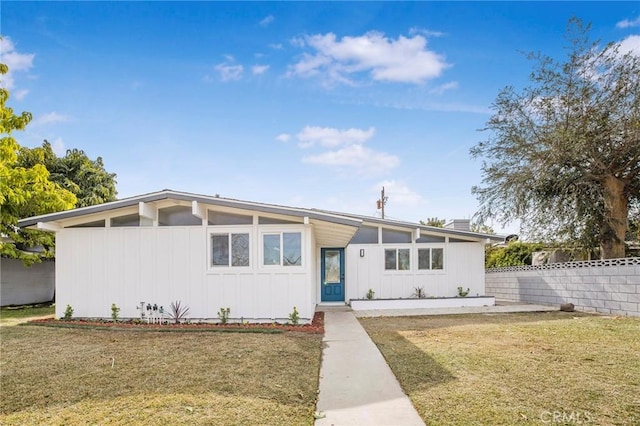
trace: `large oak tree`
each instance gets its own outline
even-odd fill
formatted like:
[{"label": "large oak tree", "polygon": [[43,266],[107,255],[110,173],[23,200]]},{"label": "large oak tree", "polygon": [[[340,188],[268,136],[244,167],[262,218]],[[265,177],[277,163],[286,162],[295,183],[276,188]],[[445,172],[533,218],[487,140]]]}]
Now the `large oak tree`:
[{"label": "large oak tree", "polygon": [[573,241],[589,247],[600,246],[601,258],[616,258],[625,256],[625,240],[630,218],[637,213],[640,202],[640,58],[636,52],[622,52],[619,44],[613,43],[603,46],[589,40],[589,28],[576,18],[569,21],[567,33],[567,58],[562,62],[541,53],[528,55],[534,64],[529,86],[519,90],[509,86],[501,90],[492,106],[494,113],[484,130],[489,132],[489,137],[471,149],[472,156],[483,158],[483,183],[473,189],[481,204],[477,217],[482,221],[492,217],[503,224],[519,219],[528,235],[548,240]]}]

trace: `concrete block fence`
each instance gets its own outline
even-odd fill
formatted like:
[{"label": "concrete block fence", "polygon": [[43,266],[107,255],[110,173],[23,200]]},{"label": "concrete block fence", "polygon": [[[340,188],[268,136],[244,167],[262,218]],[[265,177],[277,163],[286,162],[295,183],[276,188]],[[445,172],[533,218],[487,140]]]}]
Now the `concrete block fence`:
[{"label": "concrete block fence", "polygon": [[595,312],[627,316],[640,316],[640,257],[592,261],[557,263],[545,265],[487,269],[485,276],[485,294],[500,299],[513,301],[555,305],[566,303],[573,303],[577,309],[586,312]]}]

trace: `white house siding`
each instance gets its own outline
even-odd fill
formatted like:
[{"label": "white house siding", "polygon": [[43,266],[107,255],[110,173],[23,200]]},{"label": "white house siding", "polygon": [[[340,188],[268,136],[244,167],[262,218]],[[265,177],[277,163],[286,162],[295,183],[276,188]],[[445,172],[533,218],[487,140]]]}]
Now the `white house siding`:
[{"label": "white house siding", "polygon": [[[56,274],[56,317],[62,316],[67,304],[72,306],[76,317],[110,317],[112,302],[117,305],[123,318],[140,316],[139,306],[140,302],[162,305],[167,310],[171,301],[179,301],[190,308],[189,318],[216,319],[219,308],[230,307],[230,318],[269,321],[286,319],[295,305],[302,319],[312,319],[315,305],[313,278],[315,274],[315,247],[312,225],[250,225],[243,230],[250,233],[250,268],[209,268],[209,232],[225,229],[207,226],[89,228],[65,228],[57,233],[57,255],[59,259]],[[302,233],[302,267],[261,267],[261,231],[298,231]]]},{"label": "white house siding", "polygon": [[[457,296],[457,287],[469,288],[469,295],[484,295],[484,244],[473,242],[459,243],[407,244],[355,244],[347,246],[346,255],[346,291],[347,299],[363,299],[371,288],[375,293],[375,298],[411,298],[417,287],[422,287],[427,296],[442,297]],[[410,271],[389,271],[384,268],[384,248],[411,248]],[[418,270],[417,248],[439,248],[444,247],[444,269],[429,271]],[[364,249],[364,257],[360,256],[360,249]]]}]

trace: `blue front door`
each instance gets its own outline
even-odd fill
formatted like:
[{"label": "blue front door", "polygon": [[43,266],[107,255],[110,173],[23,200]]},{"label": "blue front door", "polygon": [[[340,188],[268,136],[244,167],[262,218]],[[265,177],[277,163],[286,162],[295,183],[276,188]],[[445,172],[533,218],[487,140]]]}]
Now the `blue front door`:
[{"label": "blue front door", "polygon": [[321,287],[322,285],[321,298],[321,302],[345,301],[345,295],[344,290],[345,286],[344,277],[344,248],[323,248],[321,251]]}]

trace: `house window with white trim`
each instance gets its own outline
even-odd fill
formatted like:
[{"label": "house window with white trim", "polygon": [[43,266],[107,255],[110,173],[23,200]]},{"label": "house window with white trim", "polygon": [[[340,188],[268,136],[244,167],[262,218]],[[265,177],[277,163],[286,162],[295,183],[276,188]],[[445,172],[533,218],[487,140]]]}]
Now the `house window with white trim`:
[{"label": "house window with white trim", "polygon": [[395,248],[391,249],[385,249],[385,270],[410,270],[410,249],[398,249]]},{"label": "house window with white trim", "polygon": [[443,270],[444,248],[418,248],[418,270]]},{"label": "house window with white trim", "polygon": [[263,234],[263,265],[268,266],[302,266],[302,237],[300,232],[282,232],[280,233],[267,233]]},{"label": "house window with white trim", "polygon": [[248,233],[220,233],[218,234],[211,234],[211,267],[246,267],[250,266],[250,241]]}]

